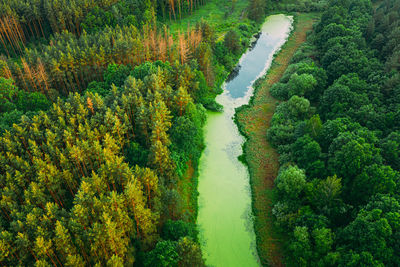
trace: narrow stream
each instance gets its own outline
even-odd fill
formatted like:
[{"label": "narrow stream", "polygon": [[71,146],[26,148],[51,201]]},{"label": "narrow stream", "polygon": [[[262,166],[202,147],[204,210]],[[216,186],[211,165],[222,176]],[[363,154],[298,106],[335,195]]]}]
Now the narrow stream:
[{"label": "narrow stream", "polygon": [[244,140],[233,121],[235,108],[247,103],[253,91],[251,86],[256,79],[265,74],[271,63],[275,52],[285,43],[292,25],[292,18],[281,14],[268,17],[262,28],[262,32],[255,46],[241,57],[239,71],[236,76],[226,83],[224,93],[217,97],[217,101],[225,107],[223,113],[208,112],[208,119],[205,128],[205,134],[206,148],[200,160],[199,191],[199,210],[197,222],[200,232],[200,240],[203,252],[207,265],[228,267],[233,266],[240,266],[247,267],[260,265],[257,254],[251,207],[251,195],[248,171],[246,167],[238,160],[238,156],[242,154],[242,145]]}]

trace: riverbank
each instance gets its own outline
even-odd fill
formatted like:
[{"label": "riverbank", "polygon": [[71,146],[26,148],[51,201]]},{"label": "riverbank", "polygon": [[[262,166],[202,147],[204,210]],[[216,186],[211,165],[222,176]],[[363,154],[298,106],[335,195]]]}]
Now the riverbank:
[{"label": "riverbank", "polygon": [[244,158],[248,165],[250,175],[252,195],[252,207],[255,218],[254,222],[254,226],[256,234],[258,254],[262,265],[283,266],[282,237],[275,228],[273,224],[271,210],[272,189],[279,167],[278,154],[267,141],[266,137],[266,133],[278,102],[269,94],[269,90],[272,85],[280,80],[288,65],[293,55],[300,46],[306,39],[306,34],[312,27],[318,16],[315,12],[305,14],[296,14],[294,29],[287,42],[276,56],[271,67],[266,76],[256,83],[254,94],[249,104],[240,108],[236,114],[236,121],[239,128],[247,140],[243,147]]},{"label": "riverbank", "polygon": [[209,112],[205,130],[206,148],[200,160],[199,175],[199,211],[197,222],[200,233],[199,238],[206,264],[214,266],[260,266],[256,250],[256,237],[254,232],[249,175],[246,167],[237,158],[242,152],[242,145],[245,140],[232,119],[236,108],[248,102],[253,81],[265,73],[275,52],[284,44],[288,37],[292,26],[292,18],[281,14],[268,17],[262,27],[261,33],[255,46],[240,58],[240,68],[237,74],[224,84],[224,93],[218,96],[217,100],[224,108],[222,113]]}]

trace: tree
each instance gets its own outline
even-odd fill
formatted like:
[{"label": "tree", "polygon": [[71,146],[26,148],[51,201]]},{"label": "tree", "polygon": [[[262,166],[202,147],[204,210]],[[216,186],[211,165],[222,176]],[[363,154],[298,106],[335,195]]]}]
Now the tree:
[{"label": "tree", "polygon": [[194,124],[188,117],[184,116],[185,117],[179,117],[175,122],[173,126],[170,131],[171,139],[178,149],[187,155],[191,154],[199,148],[202,144],[203,138],[202,134],[199,130],[199,127]]},{"label": "tree", "polygon": [[[113,266],[131,266],[139,263],[144,253],[156,247],[150,265],[203,265],[200,248],[196,242],[197,233],[193,224],[185,223],[173,242],[157,245],[163,223],[169,219],[179,220],[194,216],[183,214],[182,202],[177,180],[180,171],[175,165],[183,166],[191,159],[195,168],[203,146],[201,127],[205,124],[205,110],[202,104],[214,99],[212,86],[213,52],[211,44],[202,44],[203,32],[195,30],[182,33],[180,42],[174,40],[167,30],[162,32],[155,28],[155,14],[158,1],[79,0],[75,1],[29,1],[12,0],[0,3],[0,42],[8,52],[24,49],[24,57],[0,60],[0,193],[0,262],[6,266],[63,266],[85,266],[90,265]],[[32,49],[22,46],[23,33],[29,42],[39,37],[49,44]],[[184,43],[184,65],[179,64],[180,43]],[[188,12],[188,1],[182,1],[177,4],[183,13]],[[92,23],[93,32],[82,31],[83,21]],[[200,69],[196,60],[203,55],[207,55]],[[208,70],[209,86],[201,69]],[[2,37],[9,33],[16,34],[7,41]],[[100,14],[103,21],[94,18],[92,14]],[[171,257],[166,262],[163,253]],[[145,60],[154,61],[141,65]]]},{"label": "tree", "polygon": [[348,246],[350,246],[356,251],[362,254],[367,253],[372,256],[373,261],[376,260],[381,263],[390,263],[393,258],[393,250],[387,248],[387,241],[393,233],[392,228],[385,217],[383,211],[378,209],[374,209],[370,211],[361,210],[354,221],[345,228],[343,233],[343,237],[347,242]]},{"label": "tree", "polygon": [[315,169],[316,165],[315,162],[320,160],[321,153],[321,149],[318,143],[306,135],[296,140],[292,147],[293,154],[293,158],[300,168],[304,168],[307,174],[311,177],[317,177],[320,173],[321,177],[323,177],[325,166],[321,160],[321,168]]},{"label": "tree", "polygon": [[231,30],[227,32],[224,38],[224,44],[228,51],[234,54],[236,54],[241,51],[240,37],[238,33],[234,30]]},{"label": "tree", "polygon": [[158,242],[155,248],[147,254],[144,263],[145,266],[166,267],[170,267],[177,266],[179,261],[179,256],[177,252],[176,251],[176,245],[174,242],[170,241],[162,241]]},{"label": "tree", "polygon": [[373,145],[368,143],[364,139],[360,139],[356,140],[351,140],[344,144],[340,149],[334,152],[334,156],[331,160],[330,166],[331,166],[333,172],[342,177],[346,177],[346,183],[350,181],[354,177],[361,173],[364,168],[372,163],[376,160],[374,158],[378,151]]},{"label": "tree", "polygon": [[306,266],[308,261],[310,261],[312,256],[311,245],[310,236],[308,232],[308,228],[306,227],[300,227],[298,226],[294,229],[293,234],[294,238],[294,242],[291,243],[290,249],[294,255],[293,255],[299,265],[304,266]]},{"label": "tree", "polygon": [[289,97],[297,95],[298,96],[303,96],[307,94],[312,94],[312,92],[315,88],[317,84],[317,81],[312,74],[303,74],[299,75],[296,73],[291,76],[291,77],[288,83],[289,93]]},{"label": "tree", "polygon": [[400,139],[400,134],[396,132],[392,132],[392,133],[381,141],[381,153],[386,163],[392,167],[394,169],[398,171],[400,170],[400,157],[399,153]]},{"label": "tree", "polygon": [[322,122],[320,118],[319,114],[315,114],[317,115],[314,115],[308,120],[307,125],[307,131],[313,139],[314,139],[318,140],[320,136],[322,129]]},{"label": "tree", "polygon": [[177,241],[180,239],[185,237],[189,237],[193,240],[197,240],[197,236],[198,232],[195,225],[193,223],[185,222],[181,220],[174,221],[170,220],[168,220],[164,225],[163,227],[162,234],[163,239],[168,240]]},{"label": "tree", "polygon": [[344,221],[343,217],[348,210],[348,207],[343,203],[342,196],[342,188],[341,179],[334,176],[330,176],[323,180],[316,179],[307,185],[306,192],[308,200],[310,204],[318,214],[322,214],[331,220],[334,225],[340,225]]},{"label": "tree", "polygon": [[295,95],[291,97],[287,103],[287,107],[290,115],[297,119],[301,119],[306,117],[309,115],[310,109],[310,102],[306,99]]},{"label": "tree", "polygon": [[259,22],[264,19],[265,15],[266,5],[267,1],[257,0],[251,0],[248,7],[249,13],[249,18],[258,22]]},{"label": "tree", "polygon": [[[390,73],[390,69],[396,69],[399,35],[397,7],[393,1],[386,2],[374,12],[370,0],[356,1],[330,1],[320,21],[315,27],[309,40],[294,56],[280,82],[271,87],[271,94],[281,100],[287,100],[291,95],[298,97],[282,103],[276,108],[267,136],[280,155],[281,169],[276,180],[276,197],[272,212],[278,225],[291,234],[287,246],[291,252],[286,263],[291,266],[397,266],[399,262],[399,211],[397,198],[399,178],[397,164],[397,131],[399,127],[398,97],[399,77],[395,72]],[[282,176],[294,163],[305,170],[307,177],[294,179],[295,175]],[[370,47],[376,49],[376,53],[370,53]],[[308,183],[306,178],[315,178]]]},{"label": "tree", "polygon": [[374,164],[365,168],[364,168],[363,172],[355,178],[354,182],[352,187],[354,194],[353,198],[356,203],[362,204],[366,204],[370,198],[374,195],[378,193],[387,194],[391,194],[395,193],[395,190],[400,178],[400,174],[388,166]]},{"label": "tree", "polygon": [[276,82],[278,83],[274,83],[270,90],[271,95],[275,98],[279,100],[288,100],[288,85],[280,82]]},{"label": "tree", "polygon": [[280,171],[275,181],[276,186],[280,195],[285,198],[288,199],[296,200],[303,191],[305,187],[306,183],[306,177],[304,171],[300,169],[296,166],[290,166]]},{"label": "tree", "polygon": [[332,229],[324,228],[317,228],[319,229],[314,229],[312,232],[312,236],[314,240],[315,252],[319,254],[319,255],[315,257],[321,257],[321,255],[325,255],[329,252],[331,251],[334,240],[334,236],[331,230]]},{"label": "tree", "polygon": [[121,87],[124,83],[126,79],[129,75],[130,73],[130,69],[129,67],[124,65],[123,65],[112,64],[108,65],[107,69],[104,74],[104,80],[106,84],[108,87],[112,85],[113,84],[118,87]]},{"label": "tree", "polygon": [[279,124],[278,125],[274,125],[268,129],[267,136],[268,140],[270,141],[273,146],[277,147],[282,145],[291,144],[295,141],[294,128],[294,126],[290,124],[289,125]]},{"label": "tree", "polygon": [[192,100],[190,96],[186,90],[182,87],[180,87],[174,97],[174,99],[178,107],[179,112],[179,116],[181,116],[183,115],[189,102],[193,101]]},{"label": "tree", "polygon": [[202,253],[199,245],[187,237],[183,237],[178,241],[177,246],[177,251],[179,255],[179,260],[178,265],[180,266],[189,267],[193,266],[198,267],[206,266],[202,257]]}]

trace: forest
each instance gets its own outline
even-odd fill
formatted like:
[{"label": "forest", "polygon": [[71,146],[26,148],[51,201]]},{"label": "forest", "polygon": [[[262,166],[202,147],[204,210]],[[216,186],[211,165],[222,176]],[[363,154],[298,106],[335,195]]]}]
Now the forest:
[{"label": "forest", "polygon": [[367,1],[340,0],[331,2],[305,43],[295,54],[282,79],[271,88],[271,95],[282,101],[275,111],[267,137],[280,154],[279,160],[281,167],[275,182],[275,198],[273,211],[275,222],[286,234],[285,248],[287,266],[398,266],[400,262],[400,183],[399,132],[400,46],[399,23],[400,1],[392,0],[375,2]]},{"label": "forest", "polygon": [[[208,111],[221,111],[223,107],[214,100],[222,91],[222,85],[237,64],[267,15],[282,12],[296,16],[297,12],[320,12],[321,17],[291,60],[282,78],[272,86],[270,93],[279,103],[265,137],[279,154],[280,170],[275,182],[272,212],[275,226],[283,233],[285,263],[290,266],[400,266],[400,0],[338,0],[331,1],[195,0],[7,0],[0,4],[0,266],[206,266],[196,223],[198,208],[197,178],[200,158],[205,147],[204,130]],[[186,19],[194,18],[207,4],[215,4],[224,11],[221,21],[194,20],[186,24]],[[231,24],[224,22],[233,14],[237,14],[237,23]],[[242,2],[246,4],[244,10],[237,10]]]},{"label": "forest", "polygon": [[198,231],[195,224],[197,209],[197,165],[204,146],[203,129],[206,118],[206,110],[220,110],[221,106],[215,102],[215,96],[221,92],[221,85],[249,44],[250,38],[258,29],[259,22],[246,18],[240,27],[232,27],[220,38],[213,27],[203,20],[187,26],[185,31],[170,31],[169,24],[191,15],[206,4],[206,0],[169,0],[145,1],[127,0],[99,1],[77,0],[27,1],[14,0],[0,2],[0,210],[0,264],[4,266],[205,266],[198,239]]}]

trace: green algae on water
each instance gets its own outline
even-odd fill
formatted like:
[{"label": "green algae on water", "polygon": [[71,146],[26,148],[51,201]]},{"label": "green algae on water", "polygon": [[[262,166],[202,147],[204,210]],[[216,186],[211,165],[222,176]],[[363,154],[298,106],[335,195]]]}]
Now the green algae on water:
[{"label": "green algae on water", "polygon": [[217,101],[223,105],[224,109],[223,113],[208,112],[208,118],[205,128],[205,134],[206,148],[200,160],[199,173],[199,211],[197,222],[200,233],[200,240],[203,252],[207,265],[216,266],[260,266],[256,248],[256,240],[253,225],[251,205],[251,196],[248,169],[237,159],[242,153],[242,146],[244,139],[240,134],[233,120],[235,108],[248,103],[252,90],[251,86],[255,80],[264,75],[271,64],[274,54],[284,43],[288,37],[292,23],[292,18],[284,15],[274,15],[268,17],[262,28],[262,33],[256,45],[241,58],[240,63],[241,67],[237,76],[225,85],[224,93],[218,97]]}]

